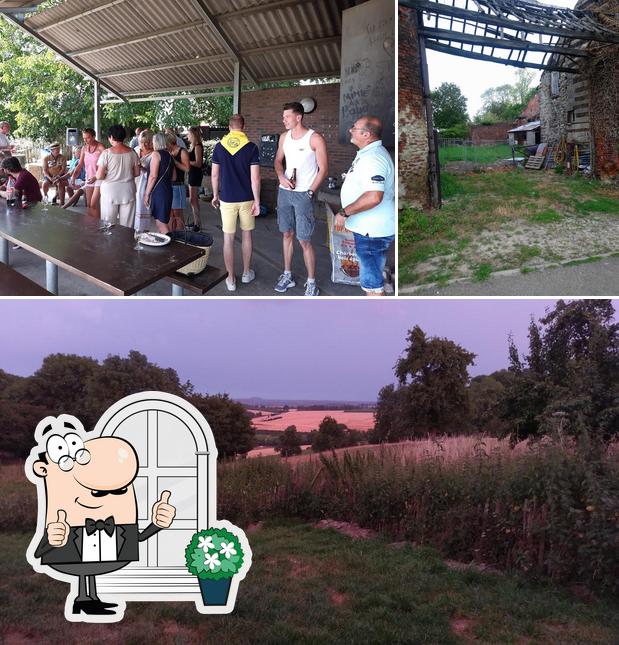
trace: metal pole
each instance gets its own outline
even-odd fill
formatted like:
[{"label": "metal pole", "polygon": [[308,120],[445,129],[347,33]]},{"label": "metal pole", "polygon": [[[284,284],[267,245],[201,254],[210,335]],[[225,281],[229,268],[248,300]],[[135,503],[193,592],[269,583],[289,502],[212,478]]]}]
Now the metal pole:
[{"label": "metal pole", "polygon": [[48,291],[55,295],[58,295],[58,267],[52,262],[46,260],[46,287]]},{"label": "metal pole", "polygon": [[234,71],[233,94],[233,114],[241,114],[241,68],[240,61],[237,60],[234,64]]},{"label": "metal pole", "polygon": [[99,141],[101,138],[100,125],[100,83],[98,79],[95,79],[93,83],[94,83],[94,128],[96,135],[96,137]]},{"label": "metal pole", "polygon": [[9,244],[7,239],[1,237],[0,242],[0,262],[10,266],[9,253]]}]

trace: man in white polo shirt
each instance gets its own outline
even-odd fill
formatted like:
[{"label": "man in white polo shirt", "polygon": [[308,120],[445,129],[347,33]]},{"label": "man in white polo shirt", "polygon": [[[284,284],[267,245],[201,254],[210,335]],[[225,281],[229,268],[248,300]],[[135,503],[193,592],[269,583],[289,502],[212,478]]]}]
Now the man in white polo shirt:
[{"label": "man in white polo shirt", "polygon": [[395,175],[393,161],[381,141],[382,127],[381,120],[374,116],[367,115],[359,118],[350,129],[352,143],[359,149],[341,188],[341,199],[342,207],[336,215],[334,226],[338,230],[345,228],[354,233],[356,251],[360,264],[360,284],[367,296],[384,296],[383,270],[385,265],[387,252],[395,238]]}]

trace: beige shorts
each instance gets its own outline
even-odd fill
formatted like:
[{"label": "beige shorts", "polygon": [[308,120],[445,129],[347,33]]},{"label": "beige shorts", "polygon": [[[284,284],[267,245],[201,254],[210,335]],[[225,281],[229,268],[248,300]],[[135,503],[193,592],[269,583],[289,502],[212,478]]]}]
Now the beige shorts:
[{"label": "beige shorts", "polygon": [[255,218],[251,212],[252,206],[254,202],[251,201],[228,203],[220,201],[220,206],[222,221],[222,229],[224,233],[234,234],[236,231],[236,226],[237,216],[240,220],[240,226],[241,230],[248,231],[254,230],[255,226]]}]

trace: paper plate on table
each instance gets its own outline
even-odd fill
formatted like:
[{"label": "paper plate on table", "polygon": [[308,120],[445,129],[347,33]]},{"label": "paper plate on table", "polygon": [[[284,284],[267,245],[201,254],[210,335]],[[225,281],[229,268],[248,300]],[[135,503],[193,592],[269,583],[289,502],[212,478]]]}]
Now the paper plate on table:
[{"label": "paper plate on table", "polygon": [[163,246],[168,244],[171,242],[171,238],[167,235],[159,233],[141,233],[139,242],[148,246]]}]

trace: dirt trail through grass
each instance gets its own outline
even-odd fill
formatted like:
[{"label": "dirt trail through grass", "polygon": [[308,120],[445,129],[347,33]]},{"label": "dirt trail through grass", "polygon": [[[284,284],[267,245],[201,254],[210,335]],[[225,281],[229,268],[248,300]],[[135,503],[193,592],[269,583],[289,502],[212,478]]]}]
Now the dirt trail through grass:
[{"label": "dirt trail through grass", "polygon": [[531,172],[520,169],[508,169],[462,175],[443,174],[444,205],[440,211],[425,212],[411,209],[403,209],[400,218],[400,285],[443,285],[456,280],[482,281],[495,272],[517,270],[525,273],[551,266],[584,262],[619,253],[619,187],[603,185],[596,181],[563,176],[550,172]]}]

